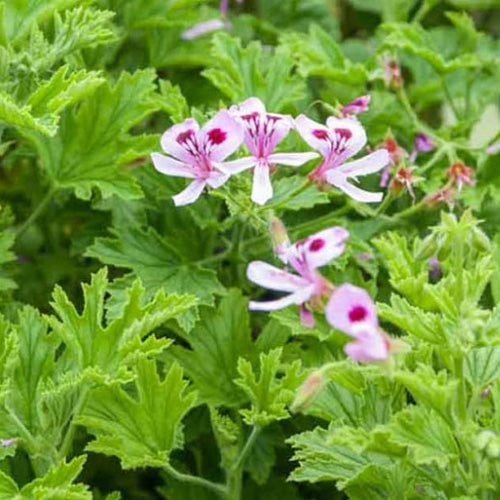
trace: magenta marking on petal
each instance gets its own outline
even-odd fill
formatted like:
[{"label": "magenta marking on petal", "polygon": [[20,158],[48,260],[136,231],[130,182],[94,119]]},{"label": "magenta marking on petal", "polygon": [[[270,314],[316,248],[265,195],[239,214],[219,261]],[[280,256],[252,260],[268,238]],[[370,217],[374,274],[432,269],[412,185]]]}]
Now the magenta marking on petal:
[{"label": "magenta marking on petal", "polygon": [[325,130],[317,129],[312,132],[315,137],[319,139],[324,140],[328,139],[328,134]]},{"label": "magenta marking on petal", "polygon": [[313,252],[316,252],[322,249],[325,245],[325,240],[321,239],[322,238],[317,238],[312,241],[309,246],[309,250]]},{"label": "magenta marking on petal", "polygon": [[368,315],[368,313],[367,309],[363,306],[357,305],[359,306],[355,306],[349,311],[348,315],[350,321],[355,322],[359,322],[365,320]]},{"label": "magenta marking on petal", "polygon": [[337,128],[336,130],[335,128],[335,132],[339,137],[339,139],[348,140],[352,137],[352,132],[348,129],[341,128]]},{"label": "magenta marking on petal", "polygon": [[194,130],[191,129],[184,132],[182,132],[177,136],[176,141],[180,144],[184,144],[190,140],[191,139],[192,139],[195,134]]},{"label": "magenta marking on petal", "polygon": [[215,129],[210,130],[207,135],[208,135],[209,139],[212,144],[218,145],[222,143],[226,140],[227,135],[228,134],[219,128],[215,128]]}]

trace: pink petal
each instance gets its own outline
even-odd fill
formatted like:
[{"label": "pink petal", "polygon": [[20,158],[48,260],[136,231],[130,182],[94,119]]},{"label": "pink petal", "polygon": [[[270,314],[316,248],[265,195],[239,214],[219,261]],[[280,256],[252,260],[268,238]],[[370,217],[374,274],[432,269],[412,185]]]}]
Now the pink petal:
[{"label": "pink petal", "polygon": [[226,110],[222,110],[204,125],[199,134],[201,143],[208,156],[212,161],[221,162],[228,156],[236,151],[243,142],[244,134],[243,125],[238,121]]},{"label": "pink petal", "polygon": [[275,267],[262,261],[252,261],[247,268],[247,278],[254,283],[264,288],[272,290],[287,292],[294,292],[308,286],[309,284],[306,280],[301,277],[292,274],[284,270]]},{"label": "pink petal", "polygon": [[198,23],[194,25],[190,28],[182,32],[181,38],[185,40],[191,40],[199,37],[205,34],[222,29],[229,27],[231,25],[226,21],[219,19],[212,19],[202,22]]},{"label": "pink petal", "polygon": [[263,154],[269,156],[280,142],[286,137],[292,128],[294,128],[294,123],[291,116],[267,113],[263,118],[264,122],[262,127],[260,139],[266,144],[263,149]]},{"label": "pink petal", "polygon": [[223,185],[228,180],[230,176],[228,174],[214,170],[210,172],[210,173],[206,180],[207,184],[214,189],[215,189]]},{"label": "pink petal", "polygon": [[330,131],[330,134],[336,136],[336,141],[338,144],[340,136],[344,137],[346,136],[350,137],[346,141],[344,152],[342,156],[345,158],[351,157],[361,150],[361,149],[367,142],[366,132],[360,122],[355,118],[339,118],[331,116],[327,120],[327,126]]},{"label": "pink petal", "polygon": [[255,157],[251,156],[218,164],[217,167],[220,170],[232,175],[239,173],[247,169],[254,167],[258,161]]},{"label": "pink petal", "polygon": [[230,112],[240,115],[249,115],[253,113],[263,114],[267,113],[264,105],[260,99],[256,97],[250,97],[241,103],[237,105],[235,105],[230,108]]},{"label": "pink petal", "polygon": [[349,238],[349,232],[341,227],[338,226],[323,230],[310,236],[304,240],[294,245],[296,248],[300,248],[304,255],[308,266],[313,269],[326,265],[333,259],[339,256],[344,252],[346,240]]},{"label": "pink petal", "polygon": [[295,120],[296,129],[307,144],[321,153],[323,157],[328,158],[331,154],[333,146],[333,139],[330,132],[327,127],[314,121],[303,115],[299,115]]},{"label": "pink petal", "polygon": [[331,170],[326,173],[326,181],[340,189],[353,199],[357,201],[371,203],[380,202],[384,194],[380,192],[375,193],[366,191],[355,186],[349,183],[346,176],[336,170]]},{"label": "pink petal", "polygon": [[309,287],[299,290],[280,299],[272,301],[261,302],[251,301],[249,303],[249,309],[257,311],[273,311],[281,309],[291,305],[300,305],[308,301],[314,293],[314,286],[309,286]]},{"label": "pink petal", "polygon": [[177,206],[181,206],[185,205],[190,204],[197,200],[201,194],[206,184],[206,181],[201,179],[196,179],[188,185],[186,189],[181,192],[173,197],[174,204]]},{"label": "pink petal", "polygon": [[330,298],[325,310],[327,321],[335,328],[342,331],[351,336],[356,336],[356,327],[361,323],[367,324],[373,327],[378,326],[378,322],[375,305],[373,301],[365,290],[350,284],[343,284],[334,291]]},{"label": "pink petal", "polygon": [[315,324],[315,321],[313,313],[306,308],[305,306],[301,305],[300,308],[300,321],[302,325],[307,327],[309,328],[313,328]]},{"label": "pink petal", "polygon": [[387,150],[383,149],[379,149],[361,158],[344,164],[336,168],[337,171],[342,173],[349,177],[355,177],[359,175],[365,175],[377,172],[390,163],[390,156]]},{"label": "pink petal", "polygon": [[170,155],[188,164],[193,163],[195,160],[191,152],[187,148],[186,142],[184,139],[190,135],[192,136],[192,140],[197,144],[197,140],[196,136],[199,129],[199,126],[195,119],[189,118],[183,122],[172,126],[161,136],[161,145],[164,151]]},{"label": "pink petal", "polygon": [[355,341],[347,344],[344,348],[344,352],[353,359],[360,362],[383,361],[387,359],[389,355],[388,345],[383,335],[373,328],[364,329],[364,332],[359,335]]},{"label": "pink petal", "polygon": [[260,205],[264,205],[273,195],[273,190],[270,178],[269,166],[263,162],[259,162],[256,166],[254,171],[253,180],[253,184],[251,198],[254,202]]},{"label": "pink petal", "polygon": [[170,157],[168,157],[158,153],[152,153],[151,156],[155,169],[160,172],[166,175],[179,177],[190,178],[195,178],[195,175],[193,171],[189,166],[178,161]]},{"label": "pink petal", "polygon": [[269,155],[268,158],[269,163],[274,164],[284,165],[291,166],[300,166],[320,156],[317,153],[309,152],[306,153],[277,153]]}]

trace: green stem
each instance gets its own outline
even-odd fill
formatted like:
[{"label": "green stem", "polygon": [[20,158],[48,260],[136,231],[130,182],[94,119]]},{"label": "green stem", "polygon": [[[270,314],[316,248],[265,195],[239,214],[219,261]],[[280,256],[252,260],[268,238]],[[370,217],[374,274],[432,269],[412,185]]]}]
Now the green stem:
[{"label": "green stem", "polygon": [[449,89],[448,85],[444,76],[441,76],[441,81],[443,89],[446,99],[450,106],[457,121],[461,119],[461,115],[453,100],[453,98]]},{"label": "green stem", "polygon": [[235,461],[230,470],[231,475],[236,471],[243,465],[244,461],[247,457],[253,446],[261,430],[260,426],[254,426],[242,450]]},{"label": "green stem", "polygon": [[86,388],[82,390],[74,410],[71,421],[66,432],[62,443],[60,447],[58,455],[59,459],[63,459],[70,453],[73,442],[74,436],[76,429],[75,419],[78,416],[86,402],[87,396],[89,390],[90,389]]},{"label": "green stem", "polygon": [[379,215],[385,212],[388,207],[389,207],[393,200],[394,199],[392,194],[388,193],[385,197],[382,202],[377,208],[375,214]]},{"label": "green stem", "polygon": [[178,471],[169,464],[167,464],[162,467],[168,474],[178,481],[192,484],[203,487],[212,491],[225,499],[227,495],[227,491],[226,487],[222,484],[216,483],[205,479],[200,477],[182,473]]},{"label": "green stem", "polygon": [[44,210],[51,200],[57,190],[56,186],[51,186],[45,195],[38,204],[35,209],[28,218],[19,228],[17,231],[17,237],[19,238],[31,225],[40,215]]},{"label": "green stem", "polygon": [[454,359],[455,367],[455,375],[459,381],[458,396],[458,412],[459,418],[461,422],[465,422],[467,414],[466,401],[466,394],[465,379],[464,375],[463,366],[464,359],[462,353]]}]

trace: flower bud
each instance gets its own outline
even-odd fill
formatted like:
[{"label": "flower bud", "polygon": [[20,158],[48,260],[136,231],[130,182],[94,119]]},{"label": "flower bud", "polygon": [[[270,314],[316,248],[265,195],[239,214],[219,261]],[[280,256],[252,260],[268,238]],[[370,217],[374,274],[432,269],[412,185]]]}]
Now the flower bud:
[{"label": "flower bud", "polygon": [[465,184],[471,186],[475,184],[475,180],[473,179],[474,171],[471,167],[467,167],[463,162],[459,161],[451,165],[447,171],[447,175],[450,179],[453,185],[457,186],[459,192]]},{"label": "flower bud", "polygon": [[290,406],[290,410],[293,414],[298,411],[303,411],[310,406],[326,385],[325,367],[321,367],[321,368],[312,372],[298,389],[294,399]]},{"label": "flower bud", "polygon": [[437,243],[436,238],[434,234],[430,234],[423,239],[423,240],[419,242],[419,246],[416,252],[415,256],[417,260],[424,259],[429,259],[434,256],[437,250]]},{"label": "flower bud", "polygon": [[434,207],[441,203],[446,203],[450,205],[453,204],[455,192],[452,187],[447,185],[434,192],[427,195],[423,200],[424,204],[430,207]]},{"label": "flower bud", "polygon": [[285,227],[281,220],[276,217],[272,217],[270,224],[270,229],[273,248],[274,251],[277,256],[286,263],[285,254],[290,245],[290,241]]},{"label": "flower bud", "polygon": [[365,95],[359,97],[355,99],[350,103],[342,108],[341,107],[341,112],[343,116],[356,115],[368,111],[369,104],[371,99],[371,95]]},{"label": "flower bud", "polygon": [[388,55],[385,55],[382,60],[382,64],[384,73],[384,78],[387,88],[397,89],[401,88],[403,80],[400,67],[396,59]]},{"label": "flower bud", "polygon": [[483,252],[491,250],[491,245],[490,241],[488,237],[482,230],[477,227],[473,227],[473,245],[478,251]]}]

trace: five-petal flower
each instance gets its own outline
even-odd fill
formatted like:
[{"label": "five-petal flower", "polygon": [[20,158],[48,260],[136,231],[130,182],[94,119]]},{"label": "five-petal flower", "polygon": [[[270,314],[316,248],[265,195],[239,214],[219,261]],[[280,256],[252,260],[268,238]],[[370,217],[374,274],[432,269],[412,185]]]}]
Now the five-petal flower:
[{"label": "five-petal flower", "polygon": [[237,173],[249,168],[254,168],[253,185],[251,199],[256,203],[263,205],[272,197],[273,193],[270,177],[270,172],[273,165],[299,166],[317,157],[316,153],[311,152],[299,153],[274,153],[275,148],[288,134],[295,124],[290,116],[266,112],[265,106],[258,98],[252,97],[237,106],[233,106],[230,111],[240,119],[245,129],[245,143],[252,156],[228,162],[224,166],[224,170],[231,174]]},{"label": "five-petal flower", "polygon": [[223,161],[241,145],[244,135],[243,126],[228,112],[224,110],[219,112],[200,129],[197,121],[191,118],[179,124],[173,126],[164,133],[161,139],[162,148],[170,157],[157,153],[152,153],[151,157],[156,170],[167,175],[194,179],[185,190],[173,197],[176,206],[186,205],[195,201],[199,197],[206,185],[215,188],[219,187],[229,179],[229,174],[223,171]]},{"label": "five-petal flower", "polygon": [[276,300],[265,302],[250,301],[249,306],[251,310],[271,311],[284,308],[290,305],[300,305],[301,321],[308,326],[313,326],[314,320],[312,314],[304,305],[307,301],[313,307],[317,306],[322,296],[326,295],[331,291],[332,285],[316,270],[343,253],[349,233],[343,227],[333,227],[319,232],[289,246],[278,255],[283,262],[290,265],[299,275],[293,274],[261,261],[255,261],[250,263],[247,270],[247,276],[249,280],[267,289],[290,293],[284,297]]},{"label": "five-petal flower", "polygon": [[326,126],[313,121],[304,115],[300,115],[295,121],[297,129],[304,140],[313,148],[319,151],[323,157],[323,161],[310,175],[311,180],[325,181],[335,186],[357,201],[368,202],[379,202],[384,194],[365,191],[348,182],[348,178],[357,180],[357,176],[365,175],[379,171],[389,163],[389,153],[384,149],[380,149],[371,153],[364,157],[347,163],[345,161],[360,151],[365,145],[367,141],[366,134],[362,125],[355,117],[341,118],[332,117],[328,118]]}]

